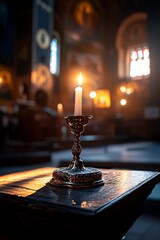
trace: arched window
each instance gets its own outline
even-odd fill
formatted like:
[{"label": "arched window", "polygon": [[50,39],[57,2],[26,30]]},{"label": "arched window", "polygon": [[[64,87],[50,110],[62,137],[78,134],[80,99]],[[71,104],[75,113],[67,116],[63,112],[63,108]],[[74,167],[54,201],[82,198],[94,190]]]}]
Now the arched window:
[{"label": "arched window", "polygon": [[150,53],[149,48],[147,44],[147,32],[146,27],[147,15],[144,13],[136,13],[132,15],[131,15],[126,19],[124,21],[121,25],[118,31],[116,41],[116,45],[118,52],[118,77],[121,79],[141,79],[149,77],[150,73]]},{"label": "arched window", "polygon": [[60,71],[60,45],[59,36],[56,32],[54,35],[54,36],[51,41],[50,46],[50,71],[53,75],[58,76]]}]

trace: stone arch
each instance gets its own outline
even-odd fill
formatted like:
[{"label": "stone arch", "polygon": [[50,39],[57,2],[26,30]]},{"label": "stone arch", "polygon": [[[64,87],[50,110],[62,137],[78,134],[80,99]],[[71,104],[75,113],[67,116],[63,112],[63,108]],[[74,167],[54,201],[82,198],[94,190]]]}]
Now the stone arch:
[{"label": "stone arch", "polygon": [[[118,52],[118,77],[122,79],[124,79],[126,76],[126,60],[127,48],[131,45],[136,44],[140,44],[146,42],[147,42],[146,24],[147,20],[147,14],[143,12],[138,12],[140,13],[135,13],[129,16],[123,21],[118,30],[116,38],[116,48]],[[138,32],[137,33],[137,34],[134,33]]]}]

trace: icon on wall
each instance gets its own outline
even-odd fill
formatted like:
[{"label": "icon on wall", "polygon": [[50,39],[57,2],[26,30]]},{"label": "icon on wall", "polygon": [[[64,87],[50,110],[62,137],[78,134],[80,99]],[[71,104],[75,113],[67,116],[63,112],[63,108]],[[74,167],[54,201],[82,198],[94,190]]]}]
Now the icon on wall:
[{"label": "icon on wall", "polygon": [[39,29],[36,34],[36,41],[38,45],[41,49],[47,49],[49,47],[50,43],[50,37],[48,33],[45,29]]},{"label": "icon on wall", "polygon": [[47,91],[51,91],[49,90],[53,89],[53,78],[48,67],[49,66],[47,66],[43,64],[37,64],[34,68],[31,74],[32,89],[33,90],[37,91],[37,88],[42,88],[46,90]]},{"label": "icon on wall", "polygon": [[97,108],[110,108],[111,105],[110,92],[108,89],[100,89],[96,91],[96,97],[94,99],[94,103]]},{"label": "icon on wall", "polygon": [[11,75],[9,71],[1,71],[0,74],[0,98],[8,100],[11,100],[12,98],[11,83]]}]

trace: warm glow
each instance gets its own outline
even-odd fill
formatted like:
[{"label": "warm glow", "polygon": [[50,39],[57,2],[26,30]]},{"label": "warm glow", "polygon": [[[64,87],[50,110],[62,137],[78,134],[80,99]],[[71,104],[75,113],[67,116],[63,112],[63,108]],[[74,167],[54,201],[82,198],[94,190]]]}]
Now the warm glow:
[{"label": "warm glow", "polygon": [[94,99],[96,96],[97,95],[95,91],[91,91],[89,95],[90,97],[90,98]]},{"label": "warm glow", "polygon": [[[52,177],[52,173],[51,168],[47,167],[45,167],[42,172],[42,168],[38,168],[33,170],[24,171],[22,172],[12,173],[1,176],[0,180],[1,188],[1,192],[3,192],[3,186],[6,194],[6,186],[16,186],[17,183],[21,182],[21,184],[22,188],[17,188],[17,195],[19,196],[26,197],[34,193],[36,189],[37,190],[38,190],[44,187]],[[10,189],[9,191],[9,194],[15,194],[13,188],[13,193]],[[23,188],[27,189],[26,190],[25,192]],[[26,178],[26,182],[25,180]]]},{"label": "warm glow", "polygon": [[82,84],[83,77],[82,76],[81,71],[78,77],[78,86],[81,86]]},{"label": "warm glow", "polygon": [[120,102],[121,105],[124,106],[128,103],[127,102],[126,99],[121,99]]},{"label": "warm glow", "polygon": [[121,94],[125,95],[125,94],[129,95],[133,93],[134,92],[134,88],[130,85],[133,85],[131,84],[132,83],[128,84],[128,86],[123,85],[119,87],[120,93]]},{"label": "warm glow", "polygon": [[125,91],[126,93],[126,87],[125,86],[121,86],[120,89],[120,91],[124,93]]},{"label": "warm glow", "polygon": [[60,103],[58,103],[57,106],[57,112],[60,114],[64,113],[63,112],[63,105]]},{"label": "warm glow", "polygon": [[101,90],[97,90],[96,93],[96,97],[94,99],[94,103],[97,108],[109,108],[111,106],[110,93],[108,89],[103,89]]},{"label": "warm glow", "polygon": [[131,88],[127,88],[126,90],[126,94],[128,94],[128,95],[132,93],[133,93],[133,89]]},{"label": "warm glow", "polygon": [[49,91],[53,86],[52,76],[48,67],[43,64],[37,64],[33,70],[31,74],[31,81],[32,83],[35,88],[35,89],[41,87],[46,90]]}]

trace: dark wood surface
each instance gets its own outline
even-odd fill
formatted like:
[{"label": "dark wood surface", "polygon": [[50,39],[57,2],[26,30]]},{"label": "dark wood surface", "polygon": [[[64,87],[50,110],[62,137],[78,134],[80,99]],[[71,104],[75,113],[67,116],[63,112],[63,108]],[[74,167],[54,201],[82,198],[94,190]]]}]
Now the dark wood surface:
[{"label": "dark wood surface", "polygon": [[[147,197],[151,192],[154,187],[160,180],[160,172],[128,170],[101,169],[105,183],[103,186],[96,187],[85,189],[76,189],[53,187],[49,184],[54,168],[47,167],[32,170],[4,175],[0,177],[0,209],[4,224],[8,228],[18,234],[17,229],[24,229],[26,233],[24,237],[27,239],[31,236],[44,236],[57,233],[60,238],[65,237],[65,239],[73,239],[82,237],[87,239],[89,237],[94,238],[96,234],[100,237],[106,236],[106,239],[121,239],[142,212],[144,203]],[[14,239],[20,239],[18,237]]]}]

